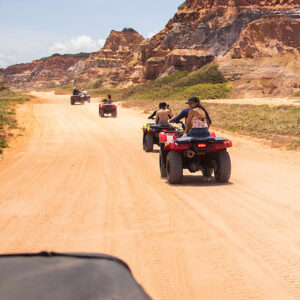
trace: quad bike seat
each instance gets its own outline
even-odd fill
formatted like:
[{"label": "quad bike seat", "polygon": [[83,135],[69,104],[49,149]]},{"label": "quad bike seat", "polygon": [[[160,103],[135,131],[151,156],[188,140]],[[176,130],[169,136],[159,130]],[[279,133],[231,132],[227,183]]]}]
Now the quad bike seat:
[{"label": "quad bike seat", "polygon": [[178,144],[195,143],[201,143],[206,142],[211,143],[224,142],[229,140],[219,137],[214,137],[210,136],[204,137],[196,137],[186,136],[188,137],[183,137],[176,139],[176,141]]},{"label": "quad bike seat", "polygon": [[151,124],[151,128],[156,129],[168,129],[172,128],[172,125],[170,124]]}]

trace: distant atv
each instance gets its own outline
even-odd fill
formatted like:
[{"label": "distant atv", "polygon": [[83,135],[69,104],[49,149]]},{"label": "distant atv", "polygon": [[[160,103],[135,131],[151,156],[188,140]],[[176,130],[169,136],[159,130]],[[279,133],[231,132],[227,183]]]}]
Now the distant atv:
[{"label": "distant atv", "polygon": [[[144,151],[149,152],[153,152],[153,148],[154,144],[159,145],[159,136],[161,132],[177,134],[179,134],[183,131],[177,127],[170,124],[163,124],[147,123],[142,127],[143,133],[143,147]],[[181,126],[184,126],[183,122]]]},{"label": "distant atv", "polygon": [[104,102],[99,104],[99,115],[101,118],[105,117],[105,114],[109,114],[114,118],[118,117],[117,116],[117,106],[115,104],[109,103]]},{"label": "distant atv", "polygon": [[80,95],[72,95],[71,98],[71,105],[75,105],[74,104],[79,102],[80,103],[82,104],[80,105],[84,105],[84,103],[86,100],[89,104],[90,102],[90,95],[78,94]]},{"label": "distant atv", "polygon": [[180,137],[176,134],[162,132],[160,135],[160,142],[161,148],[159,158],[160,173],[162,178],[166,178],[170,184],[178,184],[182,182],[183,178],[183,169],[187,169],[191,172],[194,173],[198,171],[202,171],[203,175],[207,177],[211,176],[214,173],[217,182],[228,182],[231,175],[231,160],[227,148],[232,147],[232,141],[217,136],[213,133],[208,137],[203,138],[189,137]]}]

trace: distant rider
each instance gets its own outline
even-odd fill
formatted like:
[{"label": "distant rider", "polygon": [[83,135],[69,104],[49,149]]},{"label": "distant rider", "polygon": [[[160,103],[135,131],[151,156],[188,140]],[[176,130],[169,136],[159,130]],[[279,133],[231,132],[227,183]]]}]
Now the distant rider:
[{"label": "distant rider", "polygon": [[155,120],[156,124],[169,124],[169,118],[172,118],[173,116],[172,112],[167,103],[163,102],[162,101],[159,105],[159,109],[156,113],[156,117]]},{"label": "distant rider", "polygon": [[83,90],[81,93],[82,95],[87,96],[88,94],[86,90]]},{"label": "distant rider", "polygon": [[73,89],[73,95],[79,95],[81,93],[75,86]]},{"label": "distant rider", "polygon": [[107,98],[103,99],[102,102],[110,104],[113,102],[111,95],[108,95]]},{"label": "distant rider", "polygon": [[199,98],[195,97],[193,97],[188,100],[187,104],[189,105],[190,109],[186,122],[186,125],[185,134],[189,136],[198,137],[205,137],[210,136],[209,129],[209,128],[211,124],[211,120],[208,113],[205,109],[200,103]]}]

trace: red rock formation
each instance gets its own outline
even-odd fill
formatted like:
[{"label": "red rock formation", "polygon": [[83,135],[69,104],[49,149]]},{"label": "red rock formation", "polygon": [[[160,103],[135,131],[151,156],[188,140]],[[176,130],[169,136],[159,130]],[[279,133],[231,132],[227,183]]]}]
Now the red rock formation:
[{"label": "red rock formation", "polygon": [[5,71],[5,77],[9,84],[15,87],[29,89],[43,87],[52,87],[67,84],[81,84],[98,80],[100,85],[108,87],[120,85],[120,83],[132,82],[139,83],[143,77],[141,68],[137,67],[138,62],[136,53],[140,45],[145,39],[133,29],[124,29],[122,32],[112,31],[107,40],[104,47],[96,53],[82,56],[78,55],[56,55],[26,64],[16,65],[8,67]]},{"label": "red rock formation", "polygon": [[[166,58],[176,49],[193,49],[206,51],[207,55],[217,58],[221,57],[227,53],[239,38],[243,29],[250,23],[270,15],[274,15],[285,16],[290,19],[300,17],[300,10],[294,6],[300,4],[300,0],[187,0],[162,31],[152,38],[142,50],[142,61],[145,66],[145,77],[148,79],[153,79],[165,72],[167,68],[180,69],[170,63],[170,60]],[[191,51],[188,61],[192,62],[185,68],[189,70],[196,69],[200,66],[192,64],[195,60],[194,54]],[[200,60],[205,61],[210,61],[205,56]],[[185,59],[187,59],[187,53],[185,53]]]},{"label": "red rock formation", "polygon": [[87,60],[89,54],[69,55],[60,55],[56,54],[52,56],[31,62],[33,63],[22,64],[10,66],[4,71],[5,79],[9,85],[20,88],[27,88],[49,86],[55,86],[59,84],[66,84],[68,81],[68,72],[69,68],[79,62],[83,62]]}]

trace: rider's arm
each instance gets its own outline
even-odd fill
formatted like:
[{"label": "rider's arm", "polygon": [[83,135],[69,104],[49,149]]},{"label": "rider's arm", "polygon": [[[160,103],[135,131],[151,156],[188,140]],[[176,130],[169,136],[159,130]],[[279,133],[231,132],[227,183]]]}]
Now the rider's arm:
[{"label": "rider's arm", "polygon": [[169,109],[168,117],[171,118],[173,117],[173,114],[170,108]]},{"label": "rider's arm", "polygon": [[188,116],[189,109],[184,109],[180,114],[171,120],[171,122],[175,123],[179,123],[181,119],[189,117]]},{"label": "rider's arm", "polygon": [[157,110],[155,110],[148,118],[148,119],[152,119],[156,116]]},{"label": "rider's arm", "polygon": [[188,115],[186,124],[185,133],[186,134],[189,132],[192,126],[192,122],[193,112],[194,111],[190,110]]}]

